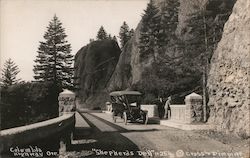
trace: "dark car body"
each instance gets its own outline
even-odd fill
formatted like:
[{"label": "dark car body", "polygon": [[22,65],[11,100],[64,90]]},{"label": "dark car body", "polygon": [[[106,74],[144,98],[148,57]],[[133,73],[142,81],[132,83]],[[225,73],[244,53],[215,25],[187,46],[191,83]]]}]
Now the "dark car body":
[{"label": "dark car body", "polygon": [[140,92],[136,91],[115,91],[110,93],[111,101],[112,102],[113,118],[114,122],[116,122],[117,117],[121,117],[123,119],[126,125],[128,121],[135,122],[141,122],[145,124],[147,124],[148,119],[147,112],[147,111],[141,109],[141,107],[140,103],[142,94]]}]

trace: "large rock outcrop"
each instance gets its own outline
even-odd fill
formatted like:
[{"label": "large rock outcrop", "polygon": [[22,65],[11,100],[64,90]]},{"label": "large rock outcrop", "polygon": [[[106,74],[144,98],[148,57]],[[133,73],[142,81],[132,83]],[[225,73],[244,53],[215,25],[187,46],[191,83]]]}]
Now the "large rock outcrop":
[{"label": "large rock outcrop", "polygon": [[[173,94],[174,103],[178,103],[183,102],[184,96],[192,92],[201,93],[202,75],[204,60],[201,60],[207,53],[210,58],[217,44],[221,37],[224,24],[231,13],[235,0],[191,0],[187,1],[153,0],[153,3],[158,10],[157,15],[168,14],[168,12],[174,12],[175,21],[170,24],[173,26],[168,26],[173,33],[170,36],[167,32],[165,36],[170,39],[166,44],[155,46],[147,57],[142,57],[140,50],[140,40],[142,27],[149,26],[141,21],[135,30],[135,34],[128,42],[121,53],[117,64],[113,73],[109,72],[105,79],[100,76],[90,75],[85,71],[93,68],[84,68],[90,66],[96,62],[88,62],[89,57],[85,57],[87,53],[78,53],[75,60],[82,59],[76,62],[76,67],[82,67],[77,69],[77,75],[81,77],[80,87],[82,88],[79,93],[83,101],[91,106],[97,106],[97,100],[103,104],[107,98],[108,92],[116,90],[123,90],[125,89],[138,90],[144,93],[144,103],[149,102],[158,97],[166,97]],[[209,33],[209,38],[216,34],[216,37],[208,39],[209,54],[205,49],[203,34],[203,21],[201,11],[210,15],[206,15],[206,25],[208,26],[206,32]],[[88,51],[90,46],[94,50],[94,45],[81,48],[80,52],[84,52]],[[168,8],[176,8],[177,5],[179,7],[174,11]],[[160,26],[163,21],[157,21]],[[195,17],[199,21],[194,21]],[[111,65],[114,66],[116,62]]]},{"label": "large rock outcrop", "polygon": [[110,78],[114,70],[120,55],[121,51],[117,43],[113,40],[103,40],[101,41],[96,41],[92,42],[86,46],[81,48],[77,53],[75,57],[75,71],[76,83],[79,84],[78,98],[80,99],[83,107],[88,108],[100,107],[107,96],[105,89]]},{"label": "large rock outcrop", "polygon": [[[186,50],[185,45],[190,45],[186,41],[191,38],[196,38],[195,34],[191,33],[192,27],[189,25],[191,16],[200,10],[206,7],[211,8],[215,7],[216,9],[209,11],[214,13],[211,17],[213,22],[218,16],[216,15],[222,14],[224,10],[229,11],[231,10],[235,0],[221,0],[219,3],[214,0],[191,0],[187,1],[180,1],[180,4],[178,14],[178,22],[175,33],[177,38],[171,40],[170,44],[166,44],[162,49],[146,59],[141,59],[139,49],[140,30],[143,25],[141,21],[135,30],[135,34],[132,38],[126,45],[120,57],[114,73],[108,85],[108,91],[117,90],[132,89],[141,91],[150,96],[144,96],[149,100],[158,96],[159,95],[166,97],[171,94],[176,94],[177,102],[183,99],[185,95],[194,91],[198,93],[201,92],[202,78],[202,62],[200,58],[203,52],[195,48],[192,50]],[[162,7],[168,5],[168,0],[154,0],[153,2],[158,9],[162,12],[167,12]],[[225,20],[221,22],[220,27],[223,27]],[[222,33],[216,33],[220,39]],[[197,54],[192,54],[195,50]],[[232,4],[228,6],[224,4]],[[159,48],[153,48],[156,50]],[[216,45],[215,41],[214,45]]]},{"label": "large rock outcrop", "polygon": [[250,92],[250,80],[249,74],[250,70],[249,66],[250,60],[250,2],[243,0],[238,0],[233,8],[233,12],[225,25],[222,39],[221,39],[215,52],[212,59],[211,66],[208,83],[209,89],[209,99],[210,115],[209,122],[216,125],[217,129],[221,131],[227,132],[231,132],[235,133],[243,138],[250,137],[249,116],[250,118]]},{"label": "large rock outcrop", "polygon": [[145,67],[145,65],[140,66],[138,60],[139,50],[138,45],[140,33],[139,28],[140,30],[141,24],[139,24],[136,29],[135,32],[134,36],[127,42],[121,54],[115,70],[108,85],[108,89],[109,91],[118,90],[130,89],[133,84],[140,80],[141,72],[143,71],[143,67]]},{"label": "large rock outcrop", "polygon": [[[154,86],[158,85],[158,83],[151,83],[160,78],[153,77],[153,73],[151,73],[151,77],[147,76],[149,71],[153,72],[154,71],[152,67],[154,57],[152,56],[146,59],[142,60],[141,61],[139,50],[140,30],[142,26],[142,23],[140,22],[135,30],[135,33],[131,40],[125,45],[123,52],[122,52],[114,73],[111,79],[108,87],[109,91],[115,90],[130,89],[134,89],[142,91],[144,91],[144,87],[146,83],[149,87],[149,85]],[[185,6],[190,6],[188,10],[184,10],[185,7],[180,8],[179,14],[185,16],[185,18],[181,18],[181,20],[178,25],[178,30],[182,30],[184,26],[183,24],[186,20],[188,15],[195,11],[193,6],[198,5],[202,3],[197,3],[196,0],[191,3],[186,3],[185,1]],[[162,6],[166,5],[167,0],[154,0],[153,2],[156,7],[163,12],[166,10],[162,10]],[[165,53],[169,53],[168,54],[173,57],[176,56],[181,53],[179,52],[174,52],[167,48],[164,49]],[[178,34],[181,36],[181,33]],[[157,61],[160,62],[162,61]]]}]

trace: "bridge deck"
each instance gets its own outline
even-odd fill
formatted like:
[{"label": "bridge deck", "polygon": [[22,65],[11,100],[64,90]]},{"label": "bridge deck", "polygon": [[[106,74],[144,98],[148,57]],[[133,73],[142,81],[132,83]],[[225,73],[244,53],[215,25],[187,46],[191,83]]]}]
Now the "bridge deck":
[{"label": "bridge deck", "polygon": [[89,125],[81,115],[79,112],[75,112],[75,116],[76,120],[75,127],[78,128],[90,128],[90,126]]},{"label": "bridge deck", "polygon": [[112,127],[106,123],[102,121],[101,121],[95,117],[90,114],[86,113],[82,113],[87,120],[91,121],[92,124],[102,132],[113,132],[118,130]]}]

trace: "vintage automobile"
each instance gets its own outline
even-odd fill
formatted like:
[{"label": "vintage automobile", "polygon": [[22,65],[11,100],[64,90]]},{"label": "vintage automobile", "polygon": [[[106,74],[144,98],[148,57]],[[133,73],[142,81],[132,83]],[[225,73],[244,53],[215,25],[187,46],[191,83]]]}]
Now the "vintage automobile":
[{"label": "vintage automobile", "polygon": [[119,117],[123,118],[126,125],[128,121],[135,122],[140,122],[144,124],[147,124],[148,120],[148,112],[144,110],[141,109],[140,103],[142,94],[140,92],[136,91],[115,91],[110,93],[110,96],[112,104],[113,120],[115,122],[118,117]]}]

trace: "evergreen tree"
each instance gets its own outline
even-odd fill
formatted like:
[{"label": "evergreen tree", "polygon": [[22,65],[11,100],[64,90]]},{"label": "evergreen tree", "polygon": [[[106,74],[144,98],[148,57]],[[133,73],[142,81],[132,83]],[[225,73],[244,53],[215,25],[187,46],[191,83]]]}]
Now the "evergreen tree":
[{"label": "evergreen tree", "polygon": [[[206,114],[207,94],[207,80],[209,65],[210,60],[217,45],[222,36],[222,31],[224,24],[227,20],[230,14],[231,14],[232,6],[226,6],[225,2],[213,0],[209,0],[205,6],[197,11],[191,15],[191,17],[188,21],[188,26],[190,27],[189,32],[192,36],[191,38],[185,41],[186,56],[196,57],[201,60],[200,65],[194,64],[198,66],[197,70],[203,73],[202,77],[203,97],[204,113]],[[206,121],[206,115],[204,116],[204,121]]]},{"label": "evergreen tree", "polygon": [[[232,12],[232,9],[236,1],[233,0],[226,2],[214,0],[209,0],[209,5],[206,6],[206,17],[211,17],[210,19],[206,19],[207,28],[208,28],[207,34],[208,42],[208,50],[212,53],[208,54],[208,56],[209,61],[210,61],[212,54],[216,48],[217,46],[217,45],[221,39],[223,31],[224,25],[228,19]],[[212,22],[211,18],[215,19]]]},{"label": "evergreen tree", "polygon": [[62,26],[62,24],[59,20],[57,16],[55,15],[51,21],[49,23],[49,27],[48,25],[47,30],[44,35],[45,42],[40,42],[40,44],[38,50],[38,54],[36,58],[34,68],[33,70],[35,74],[34,78],[38,81],[52,81],[54,84],[69,88],[70,87],[72,87],[71,79],[73,75],[73,70],[72,65],[73,59],[73,55],[71,55],[71,46],[65,38],[68,36],[65,34],[65,30]]},{"label": "evergreen tree", "polygon": [[156,39],[158,35],[159,31],[159,23],[160,25],[159,19],[160,21],[159,17],[158,13],[159,13],[158,9],[154,6],[152,0],[150,0],[150,2],[148,4],[144,14],[142,18],[142,26],[140,30],[139,47],[140,51],[140,55],[142,58],[146,57],[151,54],[152,55],[154,55],[155,52],[154,52],[156,44]]},{"label": "evergreen tree", "polygon": [[169,0],[164,3],[163,2],[162,11],[160,17],[160,29],[157,38],[157,44],[160,48],[161,47],[168,44],[169,43],[171,39],[175,38],[175,31],[177,27],[178,21],[178,14],[179,0]]},{"label": "evergreen tree", "polygon": [[94,41],[93,37],[92,39],[91,37],[89,40],[90,43]]},{"label": "evergreen tree", "polygon": [[[213,32],[216,27],[213,26],[214,16],[215,13],[210,11],[205,8],[199,8],[201,9],[195,12],[190,15],[191,17],[188,21],[189,32],[192,36],[187,40],[185,42],[186,47],[185,48],[185,52],[190,56],[198,57],[204,62],[200,63],[203,65],[207,62],[205,61],[210,59],[214,50],[214,46],[215,42],[218,42],[218,38],[216,34],[215,36]],[[217,40],[213,39],[216,38]]]},{"label": "evergreen tree", "polygon": [[110,40],[112,40],[112,37],[110,33],[108,36],[109,41]]},{"label": "evergreen tree", "polygon": [[127,43],[131,36],[129,35],[131,35],[130,32],[129,27],[125,21],[124,21],[121,27],[120,28],[119,36],[120,40],[121,49],[123,49],[126,43]]},{"label": "evergreen tree", "polygon": [[1,85],[2,87],[6,87],[16,84],[21,80],[19,79],[17,79],[17,74],[20,72],[18,67],[10,58],[5,62],[4,67],[2,71],[1,81]]},{"label": "evergreen tree", "polygon": [[117,39],[116,36],[113,36],[112,40],[116,41],[117,43]]},{"label": "evergreen tree", "polygon": [[214,0],[209,0],[206,5],[195,12],[191,14],[190,13],[191,18],[187,20],[187,22],[189,29],[189,33],[193,36],[185,41],[186,48],[186,52],[189,55],[199,56],[204,62],[203,63],[207,60],[210,61],[212,55],[217,45],[217,44],[221,38],[223,31],[224,24],[227,20],[232,10],[232,6],[228,6],[224,5],[225,2]]},{"label": "evergreen tree", "polygon": [[129,37],[131,38],[134,34],[134,29],[131,29],[129,32]]},{"label": "evergreen tree", "polygon": [[[203,95],[203,110],[206,115],[206,106],[207,102],[206,103],[207,95],[206,96],[207,92],[206,82],[207,78],[208,60],[213,51],[209,48],[210,43],[208,38],[210,29],[209,23],[213,23],[213,19],[212,12],[210,12],[204,8],[199,8],[199,10],[191,15],[190,21],[189,21],[188,25],[190,28],[190,32],[189,32],[192,36],[191,38],[186,41],[185,42],[186,48],[185,46],[186,52],[186,56],[188,56],[196,58],[200,58],[201,62],[199,64],[201,65],[195,64],[198,66],[196,71],[198,72],[198,71],[202,72],[202,78],[201,82],[200,87],[202,87]],[[193,60],[190,64],[194,62]],[[204,115],[205,118],[207,116],[205,115]]]},{"label": "evergreen tree", "polygon": [[106,31],[105,31],[103,26],[101,26],[97,34],[97,38],[96,36],[97,40],[103,40],[108,39],[108,35],[107,35]]}]

